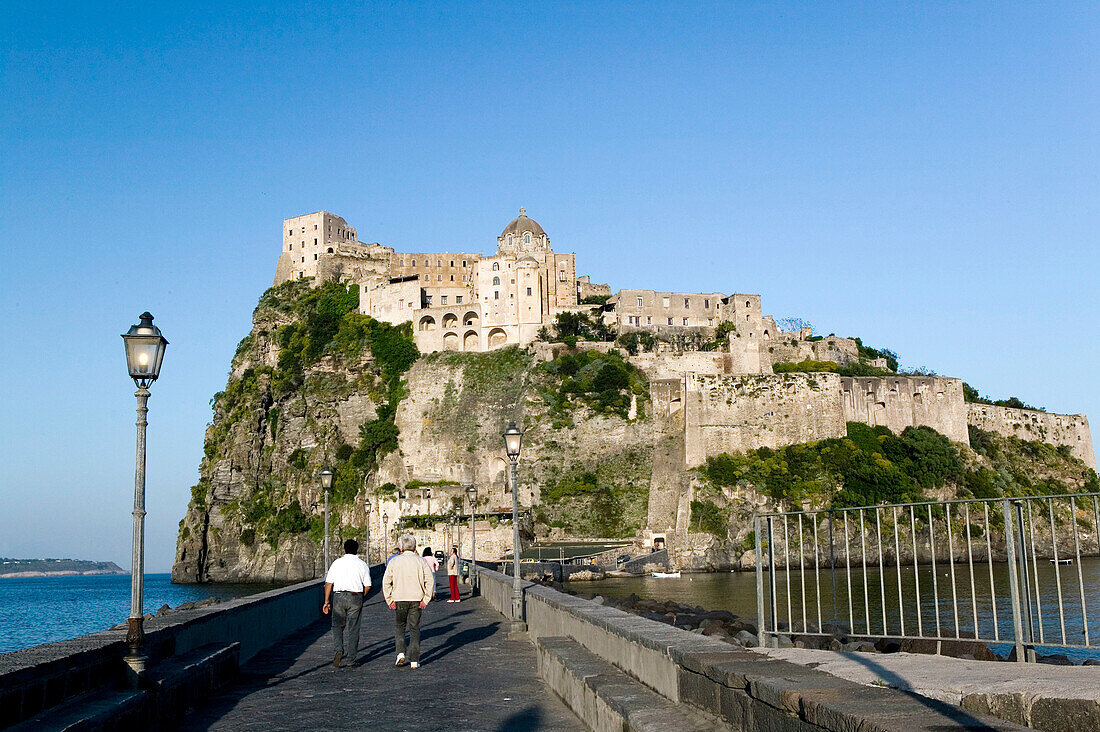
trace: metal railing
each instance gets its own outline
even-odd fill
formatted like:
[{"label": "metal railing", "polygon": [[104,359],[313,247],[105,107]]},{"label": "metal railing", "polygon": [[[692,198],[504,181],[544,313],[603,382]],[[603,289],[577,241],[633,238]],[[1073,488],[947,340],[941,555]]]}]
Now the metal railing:
[{"label": "metal railing", "polygon": [[829,636],[836,634],[858,637],[935,640],[970,640],[1015,645],[1017,661],[1034,660],[1036,647],[1095,649],[1100,645],[1100,558],[1100,522],[1100,493],[945,501],[757,514],[755,518],[758,626],[761,645],[776,645],[780,635]]}]

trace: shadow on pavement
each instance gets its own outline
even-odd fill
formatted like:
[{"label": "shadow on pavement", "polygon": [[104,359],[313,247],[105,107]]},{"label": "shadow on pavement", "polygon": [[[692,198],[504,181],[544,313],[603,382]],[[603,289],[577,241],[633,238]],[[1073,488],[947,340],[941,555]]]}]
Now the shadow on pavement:
[{"label": "shadow on pavement", "polygon": [[494,635],[500,626],[500,622],[493,622],[486,625],[461,631],[447,637],[441,645],[428,648],[422,651],[422,658],[423,662],[435,661],[462,647]]},{"label": "shadow on pavement", "polygon": [[502,732],[527,732],[540,729],[543,715],[537,707],[530,707],[509,717],[497,728]]}]

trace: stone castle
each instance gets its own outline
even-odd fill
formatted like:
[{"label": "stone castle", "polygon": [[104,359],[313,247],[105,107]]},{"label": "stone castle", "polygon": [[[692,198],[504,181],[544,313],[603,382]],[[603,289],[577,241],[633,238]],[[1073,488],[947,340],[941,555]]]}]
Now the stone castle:
[{"label": "stone castle", "polygon": [[[362,244],[355,229],[339,216],[323,211],[284,220],[282,250],[274,284],[297,278],[334,279],[360,286],[360,312],[390,323],[410,322],[420,351],[486,351],[509,345],[529,346],[564,312],[585,312],[620,333],[648,332],[661,339],[661,348],[630,357],[650,378],[655,434],[651,484],[647,543],[685,530],[690,519],[691,482],[684,472],[702,463],[710,455],[845,436],[847,421],[886,426],[897,433],[909,426],[927,425],[956,441],[969,445],[968,424],[1005,435],[1063,445],[1093,469],[1096,465],[1087,417],[966,403],[960,378],[914,375],[845,378],[834,373],[775,373],[772,365],[809,359],[847,364],[861,361],[856,340],[834,336],[815,338],[808,327],[786,333],[762,309],[759,294],[683,293],[623,288],[617,292],[577,274],[575,255],[554,252],[545,230],[522,209],[498,236],[496,254],[436,252],[403,253],[379,244]],[[712,351],[683,345],[714,338],[721,325],[724,340]],[[884,358],[864,363],[887,370]],[[540,344],[536,349],[551,358],[551,348]],[[537,488],[525,498],[537,501]]]}]

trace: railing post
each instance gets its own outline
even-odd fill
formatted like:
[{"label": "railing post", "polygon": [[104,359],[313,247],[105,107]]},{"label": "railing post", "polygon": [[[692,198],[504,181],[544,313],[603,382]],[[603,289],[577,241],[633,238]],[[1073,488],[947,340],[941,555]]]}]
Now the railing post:
[{"label": "railing post", "polygon": [[1006,558],[1009,576],[1010,596],[1013,618],[1013,630],[1017,661],[1021,663],[1026,662],[1023,629],[1021,599],[1017,566],[1016,540],[1013,525],[1013,511],[1009,499],[1003,499],[1002,506],[1006,547]]},{"label": "railing post", "polygon": [[759,515],[755,514],[754,519],[755,554],[756,564],[756,592],[758,640],[758,647],[764,647],[764,603],[762,542],[761,537],[761,523]]},{"label": "railing post", "polygon": [[[1016,510],[1016,530],[1018,534],[1018,544],[1017,549],[1019,561],[1022,567],[1021,583],[1023,591],[1022,596],[1025,623],[1025,660],[1029,662],[1036,662],[1034,643],[1034,620],[1032,612],[1031,581],[1028,559],[1023,516],[1023,501],[1016,499],[1014,503]],[[1034,546],[1031,547],[1034,553]]]},{"label": "railing post", "polygon": [[772,642],[772,648],[778,648],[778,629],[776,597],[774,558],[773,523],[773,518],[770,514],[767,518],[768,534],[768,554],[770,610],[771,620]]}]

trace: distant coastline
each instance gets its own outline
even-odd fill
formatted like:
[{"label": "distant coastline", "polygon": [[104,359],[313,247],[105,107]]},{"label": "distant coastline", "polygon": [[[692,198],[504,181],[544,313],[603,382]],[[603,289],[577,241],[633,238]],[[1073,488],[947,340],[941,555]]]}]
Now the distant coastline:
[{"label": "distant coastline", "polygon": [[29,578],[63,576],[120,575],[129,573],[112,562],[102,562],[68,559],[26,559],[0,558],[0,580],[11,578]]}]

